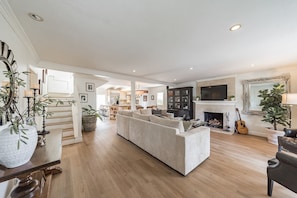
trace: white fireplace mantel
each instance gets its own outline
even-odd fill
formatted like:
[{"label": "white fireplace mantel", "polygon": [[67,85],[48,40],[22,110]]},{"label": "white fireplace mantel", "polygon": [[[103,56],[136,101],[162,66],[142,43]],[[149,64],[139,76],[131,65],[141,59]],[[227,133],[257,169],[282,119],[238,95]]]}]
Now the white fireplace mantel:
[{"label": "white fireplace mantel", "polygon": [[198,100],[200,101],[195,100],[197,101],[192,101],[196,104],[205,105],[230,105],[235,106],[237,102],[238,101],[204,101]]}]

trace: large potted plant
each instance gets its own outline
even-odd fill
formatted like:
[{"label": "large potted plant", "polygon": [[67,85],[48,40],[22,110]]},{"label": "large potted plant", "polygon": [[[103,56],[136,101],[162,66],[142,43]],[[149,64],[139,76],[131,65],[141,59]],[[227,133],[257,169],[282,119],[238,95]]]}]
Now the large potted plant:
[{"label": "large potted plant", "polygon": [[262,108],[262,112],[264,112],[262,121],[272,124],[273,128],[268,128],[266,129],[267,133],[267,137],[269,142],[275,144],[277,144],[277,136],[281,136],[284,135],[284,131],[277,127],[280,125],[285,127],[285,126],[289,125],[289,109],[281,104],[282,96],[285,92],[285,85],[277,83],[278,84],[274,84],[271,90],[266,89],[262,90],[259,91],[259,95],[257,96],[261,98],[260,104],[259,104]]},{"label": "large potted plant", "polygon": [[83,111],[82,119],[82,123],[83,131],[87,132],[94,131],[96,129],[96,125],[97,119],[98,117],[101,121],[102,119],[102,118],[98,112],[90,105],[86,106],[88,107],[82,107],[82,113]]}]

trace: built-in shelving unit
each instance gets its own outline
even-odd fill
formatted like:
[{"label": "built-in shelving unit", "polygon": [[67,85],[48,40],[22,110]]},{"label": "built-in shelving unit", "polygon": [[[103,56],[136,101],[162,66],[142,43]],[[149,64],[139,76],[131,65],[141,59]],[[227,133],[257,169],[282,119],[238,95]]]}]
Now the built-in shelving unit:
[{"label": "built-in shelving unit", "polygon": [[193,98],[192,94],[193,90],[193,87],[183,87],[181,88],[168,89],[167,92],[167,111],[174,114],[175,117],[181,117],[185,116],[189,119],[192,119],[193,117],[193,101],[192,103]]}]

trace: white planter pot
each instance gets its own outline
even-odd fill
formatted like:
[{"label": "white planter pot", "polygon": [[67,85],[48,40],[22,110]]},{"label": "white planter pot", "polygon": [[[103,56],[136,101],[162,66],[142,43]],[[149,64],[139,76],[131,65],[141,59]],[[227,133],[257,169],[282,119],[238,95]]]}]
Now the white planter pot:
[{"label": "white planter pot", "polygon": [[35,150],[37,143],[38,137],[37,133],[37,129],[33,126],[25,125],[23,125],[28,138],[28,140],[26,139],[25,141],[27,144],[21,142],[18,150],[18,144],[19,134],[14,134],[16,133],[11,134],[8,125],[9,124],[0,127],[0,164],[8,168],[14,168],[22,165],[28,162],[31,158]]},{"label": "white planter pot", "polygon": [[284,136],[285,132],[284,131],[274,130],[269,128],[265,128],[266,134],[267,134],[267,138],[268,142],[273,144],[278,145],[278,136]]}]

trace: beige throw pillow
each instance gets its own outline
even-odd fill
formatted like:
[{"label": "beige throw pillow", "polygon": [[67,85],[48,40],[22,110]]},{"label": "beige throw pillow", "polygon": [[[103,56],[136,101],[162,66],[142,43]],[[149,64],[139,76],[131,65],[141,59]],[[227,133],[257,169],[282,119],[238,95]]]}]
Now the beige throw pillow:
[{"label": "beige throw pillow", "polygon": [[118,114],[127,116],[132,117],[132,113],[134,112],[130,111],[120,110],[122,111],[118,111]]},{"label": "beige throw pillow", "polygon": [[150,121],[150,115],[145,115],[133,112],[132,116],[135,118],[147,121]]},{"label": "beige throw pillow", "polygon": [[140,113],[143,114],[148,115],[152,115],[152,109],[140,109]]},{"label": "beige throw pillow", "polygon": [[158,117],[153,115],[153,116],[150,117],[151,122],[166,126],[174,128],[177,128],[179,131],[181,133],[185,131],[184,128],[182,121],[178,120],[165,119],[161,118]]}]

